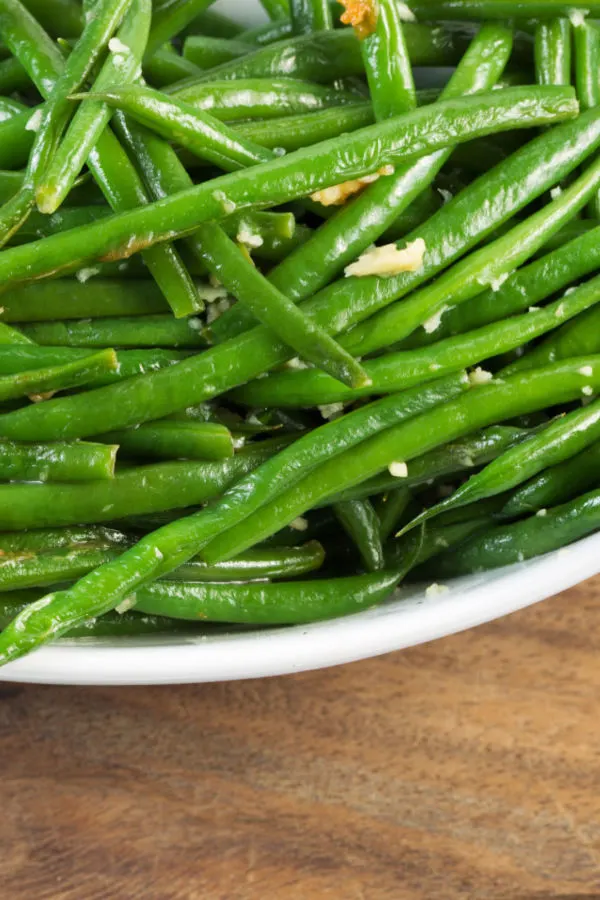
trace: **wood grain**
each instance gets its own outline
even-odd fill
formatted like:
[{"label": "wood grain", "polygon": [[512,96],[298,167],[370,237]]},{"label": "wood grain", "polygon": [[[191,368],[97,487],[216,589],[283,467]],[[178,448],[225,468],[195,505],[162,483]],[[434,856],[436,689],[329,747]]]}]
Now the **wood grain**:
[{"label": "wood grain", "polygon": [[595,579],[550,601],[477,630],[426,646],[338,669],[264,681],[183,687],[101,689],[2,685],[0,689],[0,841],[0,896],[9,900],[398,900],[600,897],[600,579]]}]

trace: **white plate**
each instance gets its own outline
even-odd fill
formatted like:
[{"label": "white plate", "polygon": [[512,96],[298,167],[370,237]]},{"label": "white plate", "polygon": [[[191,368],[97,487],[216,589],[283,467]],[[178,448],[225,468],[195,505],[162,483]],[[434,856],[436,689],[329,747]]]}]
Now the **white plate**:
[{"label": "white plate", "polygon": [[[136,640],[63,641],[0,669],[0,680],[43,683],[89,685],[191,683],[271,676],[330,666],[366,658],[426,642],[484,623],[535,603],[600,572],[600,534],[582,540],[571,547],[522,564],[452,582],[447,592],[427,599],[422,589],[399,591],[391,601],[378,608],[343,618],[318,624],[204,638],[159,638]],[[249,24],[257,21],[262,14],[257,0],[221,0],[214,8],[225,10],[237,9],[240,18]]]}]

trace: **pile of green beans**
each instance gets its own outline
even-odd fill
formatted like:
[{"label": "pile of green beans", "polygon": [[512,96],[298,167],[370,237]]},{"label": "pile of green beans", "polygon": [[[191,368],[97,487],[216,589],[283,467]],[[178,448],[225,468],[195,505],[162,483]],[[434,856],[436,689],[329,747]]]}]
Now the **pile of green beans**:
[{"label": "pile of green beans", "polygon": [[[94,5],[76,0],[0,0],[0,656],[0,666],[60,638],[206,633],[207,629],[300,624],[354,613],[385,601],[404,578],[429,582],[510,564],[559,548],[600,528],[600,3],[579,11],[558,0],[364,0],[260,0],[270,22],[252,30],[213,10],[211,0],[96,0]],[[424,91],[416,74],[433,67]]]}]

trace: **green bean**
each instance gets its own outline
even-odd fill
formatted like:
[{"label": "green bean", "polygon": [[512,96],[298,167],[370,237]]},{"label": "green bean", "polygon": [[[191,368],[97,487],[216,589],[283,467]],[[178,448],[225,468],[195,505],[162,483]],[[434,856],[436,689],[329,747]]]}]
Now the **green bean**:
[{"label": "green bean", "polygon": [[[553,422],[539,434],[510,449],[460,486],[451,496],[423,512],[406,528],[412,528],[440,513],[495,496],[518,486],[544,469],[570,458],[600,438],[600,401],[595,401],[588,406],[567,413]],[[586,385],[582,390],[585,396]]]},{"label": "green bean", "polygon": [[[100,638],[105,637],[118,638],[168,634],[186,634],[198,632],[198,625],[180,620],[130,613],[122,614],[110,611],[107,615],[83,622],[69,631],[68,638]],[[40,599],[42,591],[38,590],[19,590],[0,595],[0,629],[5,628],[15,616],[23,611],[33,602]]]},{"label": "green bean", "polygon": [[[374,118],[371,104],[357,103],[352,105],[333,107],[315,112],[269,120],[238,123],[234,123],[235,130],[243,137],[270,149],[281,148],[288,152],[297,150],[336,137],[342,133],[355,130],[373,124]],[[213,115],[219,116],[218,111],[213,111]],[[2,128],[0,124],[0,138],[2,135]]]},{"label": "green bean", "polygon": [[[599,317],[595,310],[591,309],[583,313],[572,321],[566,324],[555,333],[529,351],[522,357],[509,364],[504,370],[509,373],[525,370],[557,360],[580,355],[585,352],[588,347],[594,347],[598,345],[599,337],[598,329]],[[565,298],[569,299],[570,293]]]},{"label": "green bean", "polygon": [[[362,442],[359,451],[347,451],[326,463],[272,501],[211,542],[201,550],[201,557],[211,562],[228,558],[262,540],[323,500],[392,466],[401,477],[407,471],[406,464],[412,459],[477,429],[522,414],[580,397],[582,388],[600,384],[600,370],[597,357],[592,356],[544,367],[485,385]],[[590,365],[593,373],[591,377],[581,371],[588,372]]]},{"label": "green bean", "polygon": [[409,508],[412,498],[410,491],[405,488],[395,488],[385,493],[376,511],[379,519],[379,532],[381,541],[385,542],[401,520],[403,516]]},{"label": "green bean", "polygon": [[[64,365],[90,358],[90,351],[85,349],[62,347],[42,347],[29,343],[29,344],[5,346],[0,345],[0,375],[11,375],[29,370]],[[106,371],[99,375],[90,383],[96,386],[115,383],[139,375],[143,375],[180,362],[188,357],[189,353],[157,349],[143,350],[119,351],[117,355],[118,368],[113,371]]]},{"label": "green bean", "polygon": [[238,301],[244,305],[281,340],[303,357],[344,384],[361,387],[371,383],[360,363],[340,348],[339,344],[323,329],[306,316],[287,296],[271,285],[245,256],[240,248],[219,228],[204,230],[202,238],[204,258],[209,269]]},{"label": "green bean", "polygon": [[[276,77],[285,76],[327,83],[339,78],[364,74],[360,44],[351,29],[337,29],[302,35],[259,48],[253,53],[213,68],[200,77],[205,81],[254,77]],[[465,37],[459,32],[437,27],[430,27],[408,23],[405,27],[405,37],[412,66],[445,65],[454,65],[465,49]]]},{"label": "green bean", "polygon": [[106,373],[114,372],[118,367],[118,359],[113,350],[107,349],[92,355],[88,355],[82,359],[54,366],[24,371],[18,374],[0,376],[0,400],[6,400],[31,395],[40,395],[70,388],[81,387],[96,379]]},{"label": "green bean", "polygon": [[517,270],[496,290],[489,288],[474,298],[445,312],[437,329],[429,334],[421,328],[401,344],[409,348],[430,344],[452,335],[464,333],[515,314],[524,310],[600,268],[600,227],[596,226],[593,230],[586,232],[558,249]]},{"label": "green bean", "polygon": [[535,58],[536,80],[538,84],[544,84],[567,85],[571,84],[571,21],[567,18],[558,18],[538,23],[535,32]]},{"label": "green bean", "polygon": [[200,459],[217,460],[227,458],[233,455],[234,447],[232,436],[227,428],[219,424],[204,422],[173,422],[162,421],[143,425],[138,428],[103,435],[100,439],[119,445],[121,452],[140,458],[171,459]]},{"label": "green bean", "polygon": [[0,558],[0,593],[32,587],[42,587],[74,580],[91,571],[96,567],[117,558],[113,550],[87,550],[82,548],[77,550],[57,551],[52,553],[36,555],[30,554],[3,554]]},{"label": "green bean", "polygon": [[600,33],[595,25],[584,22],[574,29],[576,86],[579,100],[582,110],[596,106],[600,103]]},{"label": "green bean", "polygon": [[356,547],[367,570],[373,572],[384,568],[383,550],[380,533],[380,523],[377,515],[372,505],[368,499],[345,501],[334,504],[333,508],[336,516],[345,531]]},{"label": "green bean", "polygon": [[4,530],[17,530],[109,522],[131,515],[140,515],[202,503],[218,495],[229,485],[269,456],[269,449],[256,446],[233,457],[215,462],[183,461],[159,463],[118,471],[113,479],[83,483],[43,484],[20,484],[0,485],[0,528]]},{"label": "green bean", "polygon": [[[415,155],[415,145],[421,154],[477,136],[515,127],[529,127],[534,124],[546,124],[573,117],[577,110],[570,88],[535,87],[525,89],[518,88],[441,103],[415,110],[403,117],[392,119],[270,162],[252,170],[236,172],[195,187],[144,209],[113,216],[107,220],[47,238],[43,242],[6,250],[0,257],[0,276],[3,281],[34,277],[99,257],[112,259],[126,256],[173,236],[174,222],[179,235],[235,208],[283,203],[347,179],[361,177],[372,172],[375,165],[398,163]],[[580,158],[586,154],[580,149],[585,132],[591,129],[585,114],[577,119]],[[565,132],[554,129],[565,141]]]},{"label": "green bean", "polygon": [[432,525],[406,535],[386,545],[386,565],[390,568],[402,564],[407,559],[413,559],[411,580],[431,582],[428,564],[431,559],[460,545],[474,535],[487,531],[493,523],[491,516],[485,515],[477,515],[464,522],[444,525]]},{"label": "green bean", "polygon": [[[247,44],[239,40],[218,38],[201,35],[191,35],[186,38],[183,45],[183,57],[201,70],[210,68],[243,56],[254,51],[255,47],[251,44]],[[200,78],[202,73],[198,72]]]},{"label": "green bean", "polygon": [[290,0],[289,7],[289,14],[283,7],[282,14],[276,18],[284,18],[288,13],[290,16],[293,33],[301,35],[326,30],[333,29],[333,21],[328,0]]},{"label": "green bean", "polygon": [[[10,17],[5,6],[0,24],[0,33],[15,54],[19,56],[42,95],[48,97],[64,71],[64,60],[57,47],[39,25],[16,0],[11,0]],[[147,203],[147,195],[135,170],[111,131],[107,128],[100,137],[87,162],[89,168],[112,208],[120,212]],[[193,283],[174,248],[168,245],[164,247],[148,248],[143,255],[144,261],[177,315],[188,315],[203,307],[198,300]]]},{"label": "green bean", "polygon": [[[415,15],[430,20],[440,19],[447,20],[457,19],[462,20],[498,19],[502,20],[509,19],[527,20],[536,19],[552,19],[558,16],[568,16],[573,13],[573,5],[563,0],[437,0],[413,0],[410,6]],[[600,16],[600,4],[595,0],[591,0],[585,7],[586,12],[593,17]]]},{"label": "green bean", "polygon": [[149,59],[158,49],[181,31],[201,13],[205,12],[214,0],[170,0],[154,5],[152,20],[152,25],[147,43],[146,58]]},{"label": "green bean", "polygon": [[[376,121],[380,121],[396,115],[400,115],[416,107],[415,87],[399,9],[394,0],[378,0],[373,31],[362,36],[361,48],[365,70]],[[329,12],[328,0],[323,0],[324,4]],[[359,30],[356,35],[361,39],[361,34]]]},{"label": "green bean", "polygon": [[[0,122],[6,121],[30,109],[19,101],[9,97],[0,97]],[[5,178],[7,173],[2,173]]]},{"label": "green bean", "polygon": [[565,502],[598,485],[599,479],[600,443],[595,443],[581,452],[562,462],[549,467],[513,491],[499,513],[501,517],[516,518],[535,512],[543,512],[548,508]]},{"label": "green bean", "polygon": [[36,114],[37,109],[28,109],[0,123],[0,165],[4,168],[17,169],[27,163],[35,132],[26,130],[26,126],[32,115]]},{"label": "green bean", "polygon": [[[232,392],[233,400],[254,406],[299,407],[341,402],[350,402],[362,396],[398,391],[517,348],[547,332],[555,329],[563,322],[577,316],[600,301],[600,275],[575,291],[542,309],[534,308],[529,312],[446,339],[426,347],[386,354],[363,365],[370,380],[370,387],[349,389],[323,373],[312,369],[279,373],[255,381]],[[588,346],[576,348],[576,355],[600,350],[597,340],[593,347]],[[553,359],[547,355],[542,359],[536,354],[537,366]]]},{"label": "green bean", "polygon": [[[600,162],[594,162],[578,179],[549,204],[512,228],[506,234],[457,263],[433,284],[425,287],[400,304],[394,304],[352,330],[342,344],[356,354],[362,355],[401,340],[421,325],[429,321],[433,331],[437,329],[437,317],[442,315],[448,305],[458,305],[480,293],[480,287],[500,283],[517,267],[527,260],[554,233],[579,210],[597,190],[600,177]],[[600,125],[600,112],[592,112]]]},{"label": "green bean", "polygon": [[19,330],[11,327],[4,323],[0,323],[0,345],[15,345],[30,344],[33,342]]},{"label": "green bean", "polygon": [[[489,427],[474,433],[463,439],[457,440],[414,459],[411,463],[408,475],[402,479],[402,490],[429,485],[442,478],[452,475],[458,475],[491,461],[507,449],[527,439],[531,433],[530,430],[505,425]],[[334,497],[326,500],[323,505],[347,499],[358,499],[397,490],[398,478],[386,471],[342,492]]]},{"label": "green bean", "polygon": [[[451,150],[444,150],[411,164],[404,165],[392,175],[379,179],[316,231],[310,243],[295,253],[291,253],[270,276],[275,286],[293,285],[292,299],[303,299],[323,287],[339,272],[382,235],[400,213],[411,205],[437,174],[450,155]],[[512,38],[510,31],[495,27],[483,29],[464,56],[444,92],[444,98],[450,98],[492,87],[502,72],[511,50]],[[250,320],[236,309],[225,317],[214,332],[218,340],[231,337],[249,327]]]},{"label": "green bean", "polygon": [[116,446],[87,443],[19,444],[14,442],[0,441],[0,479],[12,481],[59,482],[88,482],[100,479],[109,479],[113,477],[117,450]]},{"label": "green bean", "polygon": [[127,547],[130,543],[130,539],[117,530],[104,527],[85,527],[80,527],[56,529],[41,529],[22,532],[0,532],[0,549],[3,553],[29,553],[34,554],[52,552],[63,549],[76,549],[83,545],[90,549],[96,549],[101,550]]},{"label": "green bean", "polygon": [[76,38],[81,34],[84,24],[80,5],[72,0],[25,0],[25,6],[32,16],[39,21],[43,28],[55,37]]},{"label": "green bean", "polygon": [[282,19],[268,22],[258,26],[244,30],[236,36],[246,42],[252,43],[258,46],[265,46],[292,36],[292,24],[289,18]]},{"label": "green bean", "polygon": [[295,577],[319,569],[324,562],[325,554],[321,544],[313,540],[298,547],[255,549],[226,562],[210,566],[200,560],[194,559],[170,573],[170,581],[203,582],[226,582],[231,581],[246,582],[254,580],[267,580]]},{"label": "green bean", "polygon": [[2,297],[2,310],[0,320],[6,322],[51,322],[58,319],[101,318],[121,316],[146,316],[167,311],[168,307],[161,292],[152,280],[128,280],[93,278],[84,282],[74,279],[64,279],[35,283],[23,286],[16,286]]},{"label": "green bean", "polygon": [[260,0],[261,5],[267,14],[270,20],[276,21],[289,15],[289,5],[287,0]]},{"label": "green bean", "polygon": [[[249,79],[238,81],[214,81],[171,92],[170,96],[209,113],[216,118],[230,123],[238,119],[260,118],[265,119],[287,117],[293,114],[306,113],[345,105],[356,106],[358,102],[355,95],[347,91],[336,90],[330,87],[293,79]],[[245,130],[246,126],[242,125],[236,132],[240,137],[246,137]],[[372,124],[372,113],[370,118],[363,115],[366,124]],[[280,128],[285,134],[285,123],[281,123]],[[259,123],[248,123],[253,126]]]},{"label": "green bean", "polygon": [[102,348],[115,346],[127,348],[158,347],[189,348],[206,346],[206,341],[200,331],[202,324],[199,318],[174,319],[172,315],[147,315],[101,319],[68,321],[48,321],[22,325],[22,332],[37,344],[52,346],[95,347]]},{"label": "green bean", "polygon": [[144,62],[143,69],[144,76],[154,87],[163,88],[183,79],[196,78],[201,75],[201,70],[188,60],[184,58],[167,45],[157,50],[152,57]]},{"label": "green bean", "polygon": [[[38,181],[36,189],[36,200],[39,210],[46,215],[55,212],[65,200],[91,151],[110,119],[110,109],[103,103],[85,100],[78,108],[46,171]],[[127,83],[137,76],[148,35],[152,10],[150,0],[132,0],[115,39],[121,52],[111,51],[94,81],[92,89],[98,92],[111,85]]]},{"label": "green bean", "polygon": [[[386,599],[401,579],[397,571],[305,582],[292,582],[285,585],[256,584],[240,585],[199,585],[163,582],[136,591],[136,609],[142,612],[185,619],[260,624],[285,624],[304,623],[337,617],[374,606]],[[0,647],[6,648],[4,632],[0,638]],[[0,656],[2,662],[8,661]]]},{"label": "green bean", "polygon": [[565,546],[597,530],[600,525],[600,491],[593,491],[579,497],[572,501],[549,510],[544,516],[534,516],[511,524],[494,527],[480,535],[472,538],[462,546],[442,555],[431,565],[429,577],[445,577],[478,572],[522,561]]}]

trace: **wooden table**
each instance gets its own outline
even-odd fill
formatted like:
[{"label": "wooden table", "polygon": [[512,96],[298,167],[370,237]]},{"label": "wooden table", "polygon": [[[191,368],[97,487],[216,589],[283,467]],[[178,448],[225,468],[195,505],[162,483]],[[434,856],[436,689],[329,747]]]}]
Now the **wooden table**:
[{"label": "wooden table", "polygon": [[2,685],[0,689],[0,896],[5,900],[322,900],[482,900],[600,896],[600,578],[538,606],[480,629],[406,652],[337,669],[263,681],[179,687],[96,689]]}]

